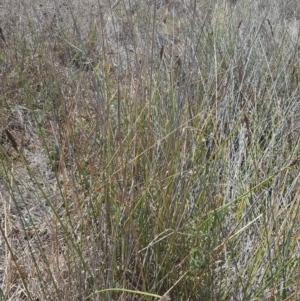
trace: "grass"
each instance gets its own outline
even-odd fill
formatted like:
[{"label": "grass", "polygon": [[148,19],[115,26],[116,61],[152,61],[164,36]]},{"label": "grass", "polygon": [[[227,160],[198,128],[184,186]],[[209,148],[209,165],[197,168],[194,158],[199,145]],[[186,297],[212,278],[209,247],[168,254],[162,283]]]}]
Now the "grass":
[{"label": "grass", "polygon": [[299,300],[299,133],[299,93],[298,18],[299,4],[295,1],[276,0],[269,6],[255,1],[247,3],[236,1],[103,1],[88,1],[85,5],[72,1],[44,1],[31,5],[18,1],[14,4],[7,0],[1,4],[0,61],[1,92],[0,97],[0,215],[1,219],[0,278],[0,300]]}]

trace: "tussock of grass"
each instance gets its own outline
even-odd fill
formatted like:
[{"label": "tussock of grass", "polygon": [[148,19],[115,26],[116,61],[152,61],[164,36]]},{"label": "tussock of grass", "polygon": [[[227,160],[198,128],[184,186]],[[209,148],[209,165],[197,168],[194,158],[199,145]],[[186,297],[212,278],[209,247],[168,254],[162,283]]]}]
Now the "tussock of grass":
[{"label": "tussock of grass", "polygon": [[247,3],[236,1],[88,1],[84,5],[74,1],[41,1],[37,3],[13,2],[6,0],[0,5],[0,80],[1,84],[0,103],[0,199],[1,205],[0,300],[134,300],[253,300],[299,300],[299,294],[299,171],[299,95],[298,18],[299,4],[295,1],[272,1],[272,5],[254,1]]}]

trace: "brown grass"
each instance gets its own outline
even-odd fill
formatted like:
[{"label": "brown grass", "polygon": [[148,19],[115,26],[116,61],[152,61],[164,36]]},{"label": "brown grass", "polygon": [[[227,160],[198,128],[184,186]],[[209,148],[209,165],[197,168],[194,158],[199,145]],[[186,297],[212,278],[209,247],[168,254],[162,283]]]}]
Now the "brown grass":
[{"label": "brown grass", "polygon": [[90,300],[153,300],[153,296],[130,293],[121,289],[157,294],[163,300],[297,300],[299,284],[298,266],[299,210],[298,160],[299,152],[299,79],[297,2],[275,1],[276,5],[268,7],[258,1],[242,3],[231,1],[84,1],[4,1],[0,5],[0,167],[0,300],[83,300],[91,294]]}]

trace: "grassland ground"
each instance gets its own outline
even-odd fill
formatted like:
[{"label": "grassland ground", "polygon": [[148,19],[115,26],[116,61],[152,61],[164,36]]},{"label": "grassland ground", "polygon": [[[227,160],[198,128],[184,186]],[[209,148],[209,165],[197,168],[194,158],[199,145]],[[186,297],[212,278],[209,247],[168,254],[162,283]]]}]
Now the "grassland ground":
[{"label": "grassland ground", "polygon": [[299,240],[300,234],[299,195],[299,140],[300,136],[299,59],[300,4],[295,0],[238,1],[228,0],[138,0],[99,1],[23,0],[1,0],[0,8],[0,300],[65,300],[221,300],[299,300]]}]

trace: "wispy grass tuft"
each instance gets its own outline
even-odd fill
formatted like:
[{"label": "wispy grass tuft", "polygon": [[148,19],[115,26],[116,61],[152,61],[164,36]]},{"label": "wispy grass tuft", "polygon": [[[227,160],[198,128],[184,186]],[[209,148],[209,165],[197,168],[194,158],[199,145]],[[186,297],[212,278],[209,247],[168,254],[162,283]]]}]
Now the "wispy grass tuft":
[{"label": "wispy grass tuft", "polygon": [[0,300],[231,300],[299,300],[299,294],[299,125],[299,59],[298,54],[299,4],[295,1],[250,2],[230,1],[88,1],[83,5],[78,1],[42,1],[33,4],[4,0],[0,8],[0,199],[1,205]]}]

